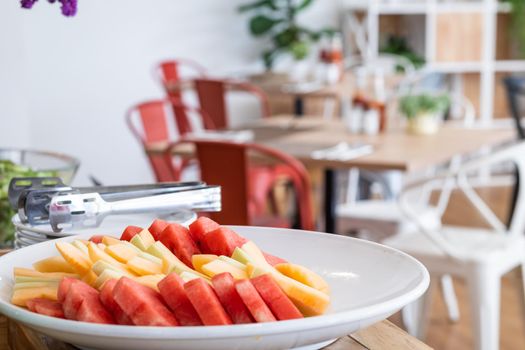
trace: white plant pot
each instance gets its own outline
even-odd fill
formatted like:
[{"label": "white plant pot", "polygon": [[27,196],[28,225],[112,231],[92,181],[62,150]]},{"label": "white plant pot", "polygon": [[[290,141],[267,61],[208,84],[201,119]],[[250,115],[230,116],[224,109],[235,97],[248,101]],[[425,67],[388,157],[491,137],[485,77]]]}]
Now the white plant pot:
[{"label": "white plant pot", "polygon": [[440,113],[421,113],[413,118],[407,119],[407,132],[411,134],[420,135],[426,135],[435,134],[439,130],[441,119]]}]

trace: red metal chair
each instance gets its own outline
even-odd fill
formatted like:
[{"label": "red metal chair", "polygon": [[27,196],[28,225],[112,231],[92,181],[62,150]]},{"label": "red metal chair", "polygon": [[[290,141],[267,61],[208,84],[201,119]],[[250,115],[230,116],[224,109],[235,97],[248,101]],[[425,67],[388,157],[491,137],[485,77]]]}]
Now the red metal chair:
[{"label": "red metal chair", "polygon": [[[172,144],[165,154],[167,167],[172,164],[171,160],[178,147],[192,145],[195,149],[195,155],[199,163],[202,180],[210,184],[220,185],[222,189],[222,212],[210,214],[211,218],[223,224],[252,225],[267,226],[292,227],[291,222],[266,215],[255,204],[260,200],[254,200],[253,196],[259,183],[256,177],[251,176],[250,160],[256,159],[271,163],[272,177],[275,169],[282,169],[282,174],[291,179],[296,196],[300,221],[300,228],[308,230],[315,230],[314,221],[312,211],[312,202],[310,190],[310,182],[308,174],[302,163],[288,155],[268,147],[251,143],[238,143],[217,141],[191,140],[181,140]],[[274,163],[279,163],[280,167],[273,167]],[[265,197],[269,197],[268,192]]]},{"label": "red metal chair", "polygon": [[262,117],[268,117],[270,114],[270,108],[267,96],[261,89],[253,85],[246,83],[237,81],[206,78],[195,78],[197,79],[180,81],[178,83],[169,85],[168,89],[170,96],[182,96],[182,91],[193,89],[196,93],[198,97],[200,108],[206,112],[213,121],[217,129],[226,129],[230,127],[229,117],[227,111],[226,100],[227,94],[238,92],[246,93],[254,96],[258,99]]},{"label": "red metal chair", "polygon": [[[193,113],[197,114],[201,119],[204,128],[212,129],[216,128],[211,120],[203,110],[186,106],[175,100],[165,99],[167,100],[154,100],[142,103],[130,108],[126,114],[126,121],[133,135],[140,141],[144,149],[149,146],[156,144],[162,145],[163,143],[167,146],[171,142],[177,140],[180,136],[192,131],[192,127],[190,122],[188,116]],[[180,180],[181,171],[187,165],[184,161],[176,166],[167,166],[162,154],[156,155],[146,153],[157,182],[174,181]],[[173,117],[170,114],[172,110],[175,111]]]},{"label": "red metal chair", "polygon": [[[155,78],[161,81],[169,97],[180,99],[180,91],[178,94],[176,90],[170,89],[170,86],[174,85],[185,79],[206,76],[206,69],[198,63],[192,60],[186,59],[177,59],[173,60],[169,60],[161,62],[154,67],[154,74]],[[191,75],[191,77],[182,77],[181,70],[187,70]]]}]

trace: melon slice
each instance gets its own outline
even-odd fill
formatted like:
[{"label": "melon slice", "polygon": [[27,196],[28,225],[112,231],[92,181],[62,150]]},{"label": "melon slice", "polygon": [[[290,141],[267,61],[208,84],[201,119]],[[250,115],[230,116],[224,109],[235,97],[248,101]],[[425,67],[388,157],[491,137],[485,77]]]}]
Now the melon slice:
[{"label": "melon slice", "polygon": [[65,259],[61,256],[55,256],[47,258],[38,261],[33,264],[33,266],[37,271],[42,272],[58,272],[75,273],[75,271],[71,265],[65,261]]},{"label": "melon slice", "polygon": [[64,259],[71,265],[73,269],[81,274],[87,273],[90,269],[92,264],[88,257],[72,244],[65,242],[57,242],[56,247]]}]

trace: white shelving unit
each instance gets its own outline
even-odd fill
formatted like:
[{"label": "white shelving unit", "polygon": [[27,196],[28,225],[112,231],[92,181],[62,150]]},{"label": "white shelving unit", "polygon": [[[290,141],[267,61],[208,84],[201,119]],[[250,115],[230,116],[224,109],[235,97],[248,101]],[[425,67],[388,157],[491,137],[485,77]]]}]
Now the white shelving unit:
[{"label": "white shelving unit", "polygon": [[[371,58],[375,57],[379,52],[381,36],[380,27],[380,22],[384,16],[402,16],[409,25],[409,42],[413,48],[425,58],[426,64],[424,69],[430,72],[436,72],[450,75],[453,89],[463,89],[463,78],[467,75],[479,77],[479,99],[477,103],[479,118],[483,120],[491,120],[494,115],[495,87],[497,73],[504,73],[525,72],[525,60],[515,59],[496,60],[496,44],[498,33],[497,21],[499,14],[508,13],[511,9],[510,5],[496,0],[418,0],[341,0],[346,22],[350,18],[360,18],[366,34],[366,47],[362,53]],[[472,30],[468,23],[462,23],[461,17],[468,20],[473,18],[473,24],[479,25],[479,30],[471,33],[470,37],[456,39],[451,42],[440,42],[440,35],[452,35],[453,31],[460,27]],[[447,52],[446,50],[462,51],[466,47],[473,47],[477,57],[469,58],[454,59],[454,51]],[[352,35],[348,31],[349,26],[344,26],[346,35]],[[456,43],[457,47],[442,47]],[[447,21],[451,22],[449,26],[445,25]],[[458,21],[450,20],[457,17]]]}]

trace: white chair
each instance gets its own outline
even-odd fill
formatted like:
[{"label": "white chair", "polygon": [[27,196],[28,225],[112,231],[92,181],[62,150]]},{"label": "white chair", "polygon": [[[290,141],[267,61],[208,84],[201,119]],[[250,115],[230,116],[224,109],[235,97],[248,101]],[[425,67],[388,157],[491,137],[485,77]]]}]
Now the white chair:
[{"label": "white chair", "polygon": [[[458,170],[407,187],[400,196],[399,203],[402,211],[418,229],[414,232],[396,235],[382,242],[387,245],[401,250],[420,260],[428,269],[432,277],[430,291],[438,276],[453,275],[466,280],[472,317],[475,349],[482,350],[498,350],[499,338],[500,291],[502,275],[520,265],[523,278],[525,259],[525,191],[519,187],[515,210],[509,229],[501,222],[490,208],[478,195],[470,183],[471,175],[484,167],[510,162],[516,166],[520,183],[525,183],[525,142],[520,142],[477,159],[471,160],[459,166]],[[445,225],[430,226],[418,215],[417,208],[421,204],[414,200],[414,194],[424,193],[436,189],[442,189],[437,208],[439,213],[447,206],[453,189],[461,190],[490,226],[492,229],[485,229],[449,226]],[[423,338],[426,332],[431,295],[428,291],[412,308],[413,312],[409,330],[413,335]]]}]

